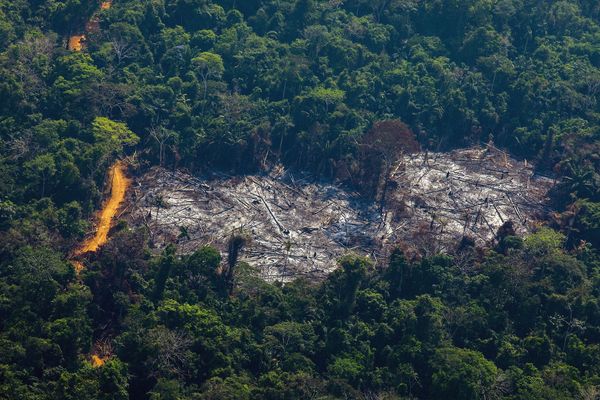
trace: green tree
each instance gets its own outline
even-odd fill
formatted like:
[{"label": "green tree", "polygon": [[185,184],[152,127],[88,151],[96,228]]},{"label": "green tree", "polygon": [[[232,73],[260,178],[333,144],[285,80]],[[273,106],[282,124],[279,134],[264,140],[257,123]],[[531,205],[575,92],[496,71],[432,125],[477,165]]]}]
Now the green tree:
[{"label": "green tree", "polygon": [[131,146],[136,145],[139,141],[139,137],[129,129],[125,123],[113,121],[105,117],[96,117],[92,123],[92,133],[96,142],[105,148],[108,154],[121,154],[123,151],[125,146]]},{"label": "green tree", "polygon": [[485,359],[482,354],[475,351],[449,347],[438,349],[433,359],[432,370],[432,385],[431,390],[434,398],[445,399],[449,398],[456,399],[484,399],[494,395],[494,385],[498,376],[499,371],[493,363]]},{"label": "green tree", "polygon": [[44,197],[46,193],[46,187],[49,179],[53,178],[57,171],[55,160],[52,154],[46,153],[37,156],[33,159],[27,162],[24,166],[29,177],[35,179],[35,185],[39,187],[40,193],[40,198]]},{"label": "green tree", "polygon": [[192,59],[192,62],[195,70],[202,80],[203,84],[203,100],[206,101],[208,90],[208,81],[211,79],[219,79],[222,75],[225,69],[224,67],[223,60],[219,54],[208,52],[202,52]]}]

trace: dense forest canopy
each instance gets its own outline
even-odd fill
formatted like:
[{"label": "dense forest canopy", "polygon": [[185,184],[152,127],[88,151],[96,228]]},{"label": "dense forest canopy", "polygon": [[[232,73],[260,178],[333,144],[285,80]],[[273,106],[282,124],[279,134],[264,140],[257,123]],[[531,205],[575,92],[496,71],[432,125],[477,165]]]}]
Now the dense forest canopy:
[{"label": "dense forest canopy", "polygon": [[[600,385],[600,2],[587,0],[115,0],[105,7],[95,0],[0,0],[0,399],[344,399],[598,399]],[[160,255],[152,254],[145,231],[117,223],[110,241],[88,259],[88,268],[78,274],[68,259],[77,243],[91,230],[90,219],[100,204],[109,166],[117,159],[131,155],[138,170],[154,165],[200,172],[213,168],[232,173],[258,172],[279,164],[378,192],[380,174],[392,165],[385,156],[420,148],[438,151],[491,142],[536,165],[539,171],[559,179],[552,201],[556,211],[546,227],[523,239],[515,236],[509,225],[499,231],[493,249],[476,249],[466,241],[458,244],[456,253],[412,260],[397,250],[384,266],[351,254],[339,260],[340,268],[323,283],[300,281],[276,286],[256,279],[251,266],[237,260],[245,238],[233,237],[229,257],[208,246],[182,256],[173,244]],[[85,35],[82,52],[67,49],[71,35]],[[384,148],[368,145],[377,138]]]}]

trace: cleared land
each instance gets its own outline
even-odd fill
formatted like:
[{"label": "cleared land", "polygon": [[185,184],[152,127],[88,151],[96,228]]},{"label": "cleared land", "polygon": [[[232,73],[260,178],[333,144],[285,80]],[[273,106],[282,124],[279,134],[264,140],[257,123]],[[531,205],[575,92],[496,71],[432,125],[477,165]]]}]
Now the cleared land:
[{"label": "cleared land", "polygon": [[369,255],[377,261],[384,259],[395,245],[401,245],[417,254],[451,251],[464,235],[483,246],[492,241],[498,228],[506,221],[513,221],[516,231],[521,234],[529,232],[546,211],[546,194],[552,185],[551,179],[535,176],[531,166],[511,159],[495,148],[475,148],[445,153],[419,153],[405,156],[399,161],[390,178],[386,194],[381,204],[375,204],[340,186],[316,181],[280,169],[268,175],[194,177],[184,173],[154,168],[137,180],[129,196],[128,217],[133,225],[146,226],[157,249],[176,241],[182,252],[190,252],[205,244],[214,245],[226,255],[227,243],[233,234],[242,233],[251,239],[241,258],[257,268],[264,279],[286,281],[302,275],[314,278],[321,278],[336,267],[336,259],[350,250]]}]

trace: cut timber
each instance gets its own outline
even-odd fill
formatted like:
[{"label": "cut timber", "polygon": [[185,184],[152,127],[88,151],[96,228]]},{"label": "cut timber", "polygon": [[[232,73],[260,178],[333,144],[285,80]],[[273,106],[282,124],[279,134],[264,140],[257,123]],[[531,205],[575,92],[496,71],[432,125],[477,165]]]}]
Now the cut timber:
[{"label": "cut timber", "polygon": [[[403,156],[393,168],[382,206],[334,184],[320,182],[306,175],[295,174],[279,169],[274,175],[230,176],[215,174],[202,178],[158,168],[151,169],[136,182],[136,194],[125,214],[132,224],[147,227],[158,251],[171,242],[177,242],[180,252],[189,253],[209,243],[225,254],[231,233],[242,230],[251,239],[240,258],[257,268],[264,279],[285,281],[299,277],[322,278],[336,267],[336,260],[348,251],[355,251],[381,261],[386,260],[393,247],[401,244],[410,254],[428,254],[453,251],[464,235],[471,236],[477,246],[485,246],[493,241],[499,227],[508,220],[534,222],[547,212],[546,193],[553,183],[550,179],[536,176],[530,166],[510,158],[495,148],[471,148],[445,153],[417,153]],[[518,234],[526,234],[532,228],[526,223],[514,224]],[[154,198],[164,198],[164,204],[157,216]],[[182,227],[189,236],[180,238]]]},{"label": "cut timber", "polygon": [[259,197],[262,201],[273,220],[276,224],[278,227],[280,231],[285,233],[286,231],[283,227],[279,222],[271,210],[268,204],[263,197]]}]

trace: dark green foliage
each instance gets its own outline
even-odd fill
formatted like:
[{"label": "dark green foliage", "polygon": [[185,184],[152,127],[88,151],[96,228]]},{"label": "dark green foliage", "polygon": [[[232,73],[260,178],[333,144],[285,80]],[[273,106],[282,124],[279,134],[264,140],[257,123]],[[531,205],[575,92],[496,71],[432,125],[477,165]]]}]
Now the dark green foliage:
[{"label": "dark green foliage", "polygon": [[[100,253],[84,279],[92,289],[75,282],[74,270],[58,254],[44,249],[21,248],[10,263],[2,263],[0,316],[1,377],[7,384],[0,389],[16,398],[37,395],[46,398],[172,398],[215,398],[299,399],[309,395],[357,397],[375,393],[380,396],[443,399],[482,399],[577,398],[583,393],[593,393],[600,371],[600,337],[598,293],[594,286],[600,267],[589,247],[566,252],[564,235],[544,228],[503,254],[491,252],[465,273],[449,255],[409,262],[396,250],[386,270],[374,271],[369,260],[352,254],[339,260],[340,268],[319,286],[300,281],[281,286],[260,282],[243,262],[234,273],[234,292],[224,290],[219,252],[207,246],[188,256],[178,256],[173,245],[148,263],[136,235],[124,229]],[[82,356],[89,352],[94,337],[90,326],[111,326],[115,351],[105,365],[94,369]]]},{"label": "dark green foliage", "polygon": [[[0,399],[399,399],[594,399],[600,385],[600,102],[600,8],[597,1],[435,0],[115,0],[109,10],[98,11],[97,0],[0,0]],[[152,165],[201,171],[212,168],[239,173],[263,171],[279,163],[344,181],[383,203],[389,170],[401,151],[439,150],[491,141],[562,179],[553,194],[555,230],[545,228],[521,239],[509,221],[500,230],[492,248],[478,253],[467,240],[457,244],[459,256],[442,255],[410,261],[397,249],[388,261],[348,255],[339,260],[340,268],[319,284],[300,280],[282,285],[263,282],[243,260],[244,235],[233,235],[228,258],[208,246],[182,256],[174,244],[151,256],[152,235],[117,223],[109,243],[86,259],[86,269],[78,278],[67,257],[90,228],[88,220],[101,201],[107,168],[117,157],[136,154],[140,171]],[[88,30],[83,52],[66,51],[67,36]],[[95,369],[88,360],[101,343],[110,343],[106,364]],[[178,241],[189,237],[183,226]],[[157,199],[157,213],[165,202]]]},{"label": "dark green foliage", "polygon": [[432,375],[432,390],[433,398],[445,399],[449,398],[456,399],[470,399],[487,398],[491,393],[498,374],[497,369],[493,363],[487,360],[478,352],[456,348],[441,348],[437,350],[432,363],[433,374]]}]

